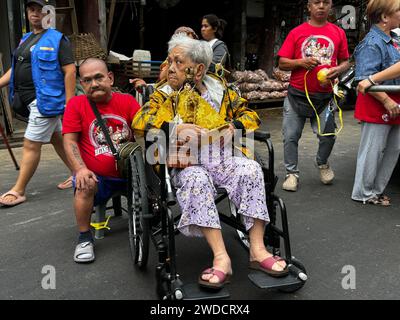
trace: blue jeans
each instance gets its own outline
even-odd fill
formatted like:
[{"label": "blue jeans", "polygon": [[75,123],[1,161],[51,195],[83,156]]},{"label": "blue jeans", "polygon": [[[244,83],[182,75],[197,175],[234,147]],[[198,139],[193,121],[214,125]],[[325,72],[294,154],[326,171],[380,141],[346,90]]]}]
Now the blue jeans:
[{"label": "blue jeans", "polygon": [[[303,117],[297,114],[293,109],[287,97],[284,102],[283,119],[284,154],[284,162],[287,174],[299,174],[298,165],[298,143],[301,137],[307,117]],[[317,166],[327,164],[330,155],[335,144],[336,136],[320,136],[318,133],[318,128],[317,119],[315,118],[310,118],[311,126],[315,134],[317,134],[319,141],[319,147],[316,159]],[[329,110],[329,105],[319,115],[320,119],[321,133],[333,133],[336,127],[335,122],[334,113]]]}]

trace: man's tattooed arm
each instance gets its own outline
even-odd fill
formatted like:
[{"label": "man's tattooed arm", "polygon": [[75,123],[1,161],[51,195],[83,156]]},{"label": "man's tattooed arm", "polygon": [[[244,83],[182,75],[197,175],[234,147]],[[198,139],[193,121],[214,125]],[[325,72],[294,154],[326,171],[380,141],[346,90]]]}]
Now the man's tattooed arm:
[{"label": "man's tattooed arm", "polygon": [[86,166],[81,156],[78,144],[79,134],[75,133],[70,133],[72,134],[65,134],[64,137],[64,146],[67,157],[73,168],[74,172],[77,172],[79,169],[86,168]]}]

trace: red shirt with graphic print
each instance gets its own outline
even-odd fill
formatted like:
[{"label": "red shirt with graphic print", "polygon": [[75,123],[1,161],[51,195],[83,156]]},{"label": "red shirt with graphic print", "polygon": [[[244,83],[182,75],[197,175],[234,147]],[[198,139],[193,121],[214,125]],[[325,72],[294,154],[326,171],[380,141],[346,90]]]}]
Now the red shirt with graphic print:
[{"label": "red shirt with graphic print", "polygon": [[[119,177],[118,171],[116,170],[115,159],[111,152],[101,128],[97,123],[96,117],[92,110],[86,95],[81,95],[71,99],[66,107],[63,119],[63,134],[74,133],[80,133],[78,145],[80,149],[81,156],[88,169],[92,171],[97,175],[108,177]],[[124,142],[133,140],[133,134],[131,130],[131,124],[136,113],[140,109],[140,105],[132,96],[125,94],[113,93],[112,98],[108,104],[97,104],[98,109],[109,131],[111,137],[117,150],[120,144]]]},{"label": "red shirt with graphic print", "polygon": [[[327,92],[331,92],[332,88],[330,84],[322,86],[316,77],[320,69],[333,67],[337,66],[339,60],[345,60],[349,59],[348,46],[347,39],[344,30],[333,24],[329,23],[321,27],[315,27],[306,22],[295,28],[289,33],[278,53],[279,57],[291,59],[302,59],[312,57],[317,58],[320,64],[307,74],[307,88],[310,93]],[[305,88],[304,78],[307,70],[303,68],[296,68],[292,73],[290,83],[293,87],[304,92]]]}]

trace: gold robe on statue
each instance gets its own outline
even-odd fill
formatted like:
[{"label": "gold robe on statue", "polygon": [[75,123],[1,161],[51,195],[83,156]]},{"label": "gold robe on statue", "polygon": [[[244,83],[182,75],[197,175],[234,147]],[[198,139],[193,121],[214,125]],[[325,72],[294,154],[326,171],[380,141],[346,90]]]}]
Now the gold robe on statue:
[{"label": "gold robe on statue", "polygon": [[[240,97],[237,92],[227,87],[223,79],[215,75],[208,74],[204,79],[204,83],[211,95],[215,108],[198,94],[197,91],[190,88],[184,88],[179,92],[173,91],[166,81],[161,82],[157,84],[155,92],[151,95],[150,99],[136,115],[132,124],[132,128],[136,131],[143,131],[149,129],[156,128],[160,129],[164,123],[172,123],[178,114],[183,123],[192,123],[209,130],[218,128],[228,123],[233,123],[236,128],[253,131],[259,128],[260,120],[256,112],[248,108],[248,104],[246,100]],[[215,110],[219,107],[219,111]]]}]

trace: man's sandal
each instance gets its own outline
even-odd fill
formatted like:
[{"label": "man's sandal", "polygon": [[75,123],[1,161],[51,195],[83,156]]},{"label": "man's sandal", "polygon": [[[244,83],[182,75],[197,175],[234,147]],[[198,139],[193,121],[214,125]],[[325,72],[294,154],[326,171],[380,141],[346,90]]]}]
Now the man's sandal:
[{"label": "man's sandal", "polygon": [[78,263],[89,263],[94,261],[95,259],[94,248],[94,244],[91,242],[85,242],[77,245],[75,250],[74,257],[74,261]]}]

